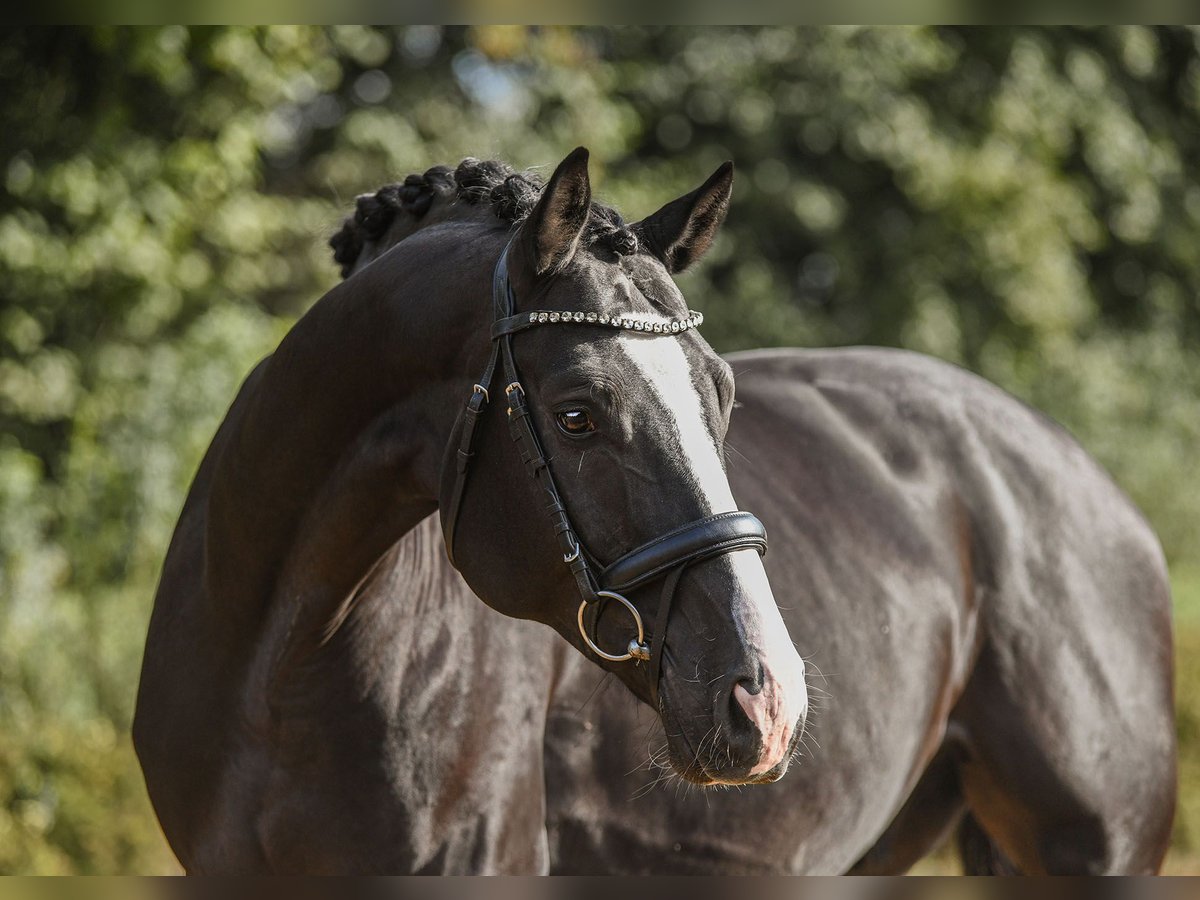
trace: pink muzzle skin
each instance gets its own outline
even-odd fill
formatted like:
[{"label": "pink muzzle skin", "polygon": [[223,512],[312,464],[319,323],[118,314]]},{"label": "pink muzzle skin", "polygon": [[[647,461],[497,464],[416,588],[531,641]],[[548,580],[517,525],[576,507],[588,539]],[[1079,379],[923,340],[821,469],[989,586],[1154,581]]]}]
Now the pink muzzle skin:
[{"label": "pink muzzle skin", "polygon": [[735,686],[733,694],[751,722],[757,727],[762,738],[762,751],[759,761],[750,771],[750,775],[761,775],[771,770],[784,761],[790,746],[797,718],[789,709],[785,697],[785,693],[774,679],[768,677],[759,693],[751,694],[739,684]]}]

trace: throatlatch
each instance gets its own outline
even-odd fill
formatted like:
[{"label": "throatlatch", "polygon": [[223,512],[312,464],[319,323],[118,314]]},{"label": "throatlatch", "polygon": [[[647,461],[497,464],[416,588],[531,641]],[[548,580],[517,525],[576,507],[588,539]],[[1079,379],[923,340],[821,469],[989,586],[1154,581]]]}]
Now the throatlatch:
[{"label": "throatlatch", "polygon": [[[540,444],[514,358],[513,337],[520,332],[543,325],[577,325],[618,329],[652,337],[678,335],[702,324],[703,315],[693,310],[684,318],[663,318],[631,313],[609,314],[541,310],[517,313],[515,295],[508,274],[509,243],[497,262],[493,279],[494,324],[491,332],[492,348],[487,364],[467,403],[456,457],[456,478],[445,519],[444,533],[448,555],[453,564],[456,530],[475,447],[477,428],[489,401],[497,370],[502,369],[510,432],[528,471],[545,495],[546,508],[565,563],[575,581],[581,600],[576,619],[585,645],[600,658],[616,663],[632,659],[650,662],[650,691],[656,696],[670,608],[680,578],[688,566],[712,557],[752,547],[762,555],[768,546],[764,526],[753,514],[741,511],[718,513],[690,523],[637,547],[594,574],[595,558],[586,550],[569,517]],[[608,599],[621,605],[634,621],[635,633],[622,653],[610,653],[599,647],[587,623],[587,612]],[[636,606],[622,593],[661,579],[664,583],[653,632],[647,637],[642,617]]]}]

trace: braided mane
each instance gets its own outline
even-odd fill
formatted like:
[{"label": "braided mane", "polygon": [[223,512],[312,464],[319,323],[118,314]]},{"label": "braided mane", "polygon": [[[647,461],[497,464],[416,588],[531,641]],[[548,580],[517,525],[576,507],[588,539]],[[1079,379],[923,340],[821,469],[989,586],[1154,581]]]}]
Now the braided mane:
[{"label": "braided mane", "polygon": [[[436,201],[462,202],[478,208],[488,208],[500,221],[518,223],[532,212],[544,186],[543,180],[534,173],[516,171],[506,163],[466,158],[453,170],[446,166],[436,166],[421,174],[409,175],[403,182],[386,185],[373,193],[357,197],[355,212],[329,240],[344,279],[351,273],[367,242],[379,240],[391,228],[398,214],[406,214],[417,220],[422,219]],[[637,238],[616,210],[594,201],[582,241],[585,246],[599,246],[622,255],[631,255],[637,251]]]}]

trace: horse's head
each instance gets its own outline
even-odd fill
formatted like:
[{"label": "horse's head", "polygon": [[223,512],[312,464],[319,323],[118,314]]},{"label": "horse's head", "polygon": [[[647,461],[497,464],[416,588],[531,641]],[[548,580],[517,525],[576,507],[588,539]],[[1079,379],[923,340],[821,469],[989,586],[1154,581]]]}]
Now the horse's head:
[{"label": "horse's head", "polygon": [[[629,228],[613,217],[598,222],[591,200],[586,151],[577,150],[559,166],[508,246],[506,271],[511,293],[517,327],[509,344],[518,378],[505,365],[503,352],[490,388],[493,409],[473,443],[467,501],[457,510],[451,498],[456,459],[448,462],[442,507],[457,565],[482,599],[502,612],[547,623],[659,709],[675,770],[696,783],[773,781],[785,771],[807,709],[803,666],[778,611],[761,561],[753,516],[719,516],[737,510],[723,466],[723,444],[734,402],[734,373],[702,338],[672,277],[706,252],[727,209],[733,168],[725,164],[702,186]],[[685,532],[647,549],[617,573],[605,569],[634,549],[678,531]],[[505,415],[502,391],[510,378],[519,382],[518,396]],[[624,598],[586,596],[588,580],[599,590],[610,586]],[[549,475],[520,459],[542,451]],[[505,427],[527,411],[533,437],[522,436],[523,422]],[[646,639],[637,646],[637,613],[644,621]],[[556,494],[566,514],[552,516]],[[527,324],[528,312],[550,311]]]}]

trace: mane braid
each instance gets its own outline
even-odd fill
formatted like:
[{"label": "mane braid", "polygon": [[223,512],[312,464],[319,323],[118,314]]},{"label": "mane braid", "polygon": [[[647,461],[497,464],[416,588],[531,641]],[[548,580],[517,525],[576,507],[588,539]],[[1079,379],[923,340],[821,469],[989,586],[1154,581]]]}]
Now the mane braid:
[{"label": "mane braid", "polygon": [[[419,221],[437,200],[458,201],[474,206],[487,206],[499,221],[518,223],[526,218],[537,203],[545,183],[535,173],[514,171],[507,163],[466,158],[453,170],[446,166],[436,166],[421,174],[408,175],[403,182],[383,186],[373,194],[359,195],[354,215],[345,219],[340,229],[328,240],[343,278],[349,275],[368,241],[378,241],[389,230],[398,214],[407,214]],[[582,242],[586,246],[600,247],[622,255],[632,255],[638,251],[637,237],[617,211],[608,206],[593,201]]]}]

